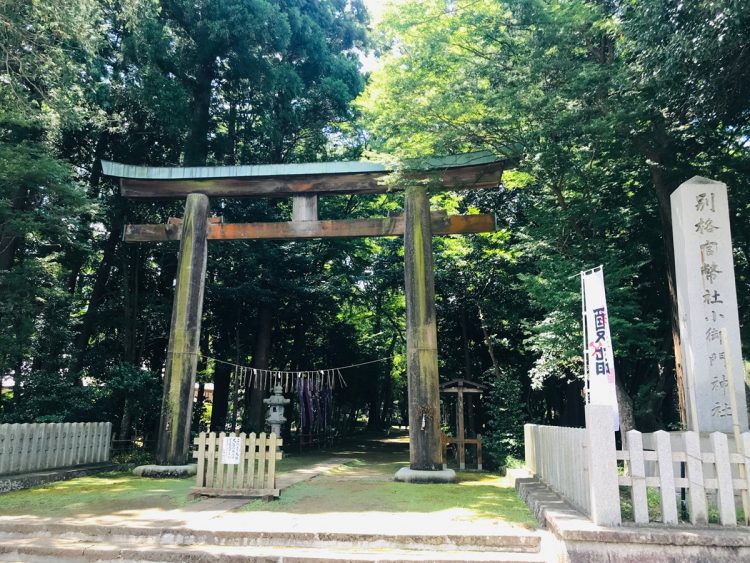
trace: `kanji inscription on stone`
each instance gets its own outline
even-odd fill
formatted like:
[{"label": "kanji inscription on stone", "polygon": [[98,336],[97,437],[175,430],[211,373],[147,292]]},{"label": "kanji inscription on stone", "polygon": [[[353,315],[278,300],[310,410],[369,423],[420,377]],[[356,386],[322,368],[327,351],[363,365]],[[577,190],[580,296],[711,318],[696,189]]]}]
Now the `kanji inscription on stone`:
[{"label": "kanji inscription on stone", "polygon": [[[677,291],[680,321],[680,331],[688,426],[689,430],[732,432],[732,416],[729,379],[731,373],[736,399],[738,420],[742,431],[748,431],[747,406],[745,396],[745,371],[741,348],[729,215],[727,189],[725,184],[700,177],[695,177],[680,186],[671,196]],[[729,357],[725,356],[720,330],[727,329]]]}]

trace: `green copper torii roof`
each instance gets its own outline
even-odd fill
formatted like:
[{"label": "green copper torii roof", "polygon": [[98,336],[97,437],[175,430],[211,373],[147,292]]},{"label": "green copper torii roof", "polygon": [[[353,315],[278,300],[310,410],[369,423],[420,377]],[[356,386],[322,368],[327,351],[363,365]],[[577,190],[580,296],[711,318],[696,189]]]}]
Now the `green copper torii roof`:
[{"label": "green copper torii roof", "polygon": [[[395,167],[372,161],[354,161],[250,165],[185,167],[159,167],[131,165],[101,160],[104,175],[115,177],[148,180],[196,180],[218,178],[238,178],[342,174],[385,173],[393,171]],[[404,169],[428,171],[488,164],[507,160],[507,156],[500,157],[488,151],[476,152],[406,161],[403,165]]]},{"label": "green copper torii roof", "polygon": [[450,156],[418,159],[392,165],[371,161],[196,167],[156,167],[138,166],[102,161],[103,174],[119,178],[120,192],[123,197],[135,199],[170,199],[181,198],[192,193],[202,193],[212,197],[283,197],[297,195],[371,194],[403,189],[404,183],[387,185],[383,178],[398,169],[409,182],[428,182],[437,189],[457,189],[490,188],[498,185],[502,173],[512,160],[510,156],[499,157],[491,152],[476,152]]}]

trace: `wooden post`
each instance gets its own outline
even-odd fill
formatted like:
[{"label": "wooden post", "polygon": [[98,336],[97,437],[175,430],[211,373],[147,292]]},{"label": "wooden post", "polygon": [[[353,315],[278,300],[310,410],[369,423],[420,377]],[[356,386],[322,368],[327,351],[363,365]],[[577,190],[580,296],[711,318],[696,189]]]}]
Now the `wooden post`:
[{"label": "wooden post", "polygon": [[457,443],[459,467],[460,470],[465,470],[465,449],[466,447],[465,442],[464,413],[464,401],[463,384],[459,384],[457,395],[457,409],[456,414],[457,418],[456,422],[457,434]]},{"label": "wooden post", "polygon": [[207,226],[209,203],[208,196],[201,194],[189,194],[186,203],[178,263],[178,267],[164,380],[164,388],[157,451],[158,463],[166,465],[180,465],[186,463],[189,447],[189,438],[201,321],[207,256]]},{"label": "wooden post", "polygon": [[292,197],[293,203],[293,208],[292,217],[293,221],[318,221],[318,196],[314,194],[310,195],[296,195]]},{"label": "wooden post", "polygon": [[440,470],[442,460],[439,421],[439,381],[437,355],[437,336],[434,297],[434,281],[431,226],[427,191],[425,186],[411,186],[406,189],[405,200],[405,223],[404,244],[408,386],[409,406],[410,466],[411,470]]}]

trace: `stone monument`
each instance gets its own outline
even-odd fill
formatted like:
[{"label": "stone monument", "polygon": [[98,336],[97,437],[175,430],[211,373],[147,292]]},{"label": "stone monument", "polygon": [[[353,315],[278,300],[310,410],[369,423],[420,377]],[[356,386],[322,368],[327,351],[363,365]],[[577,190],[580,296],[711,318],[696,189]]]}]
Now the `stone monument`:
[{"label": "stone monument", "polygon": [[[733,432],[731,388],[733,388],[740,431],[748,431],[748,417],[745,393],[745,369],[742,356],[726,184],[697,176],[680,185],[671,196],[677,291],[688,430]],[[722,342],[721,329],[726,329],[727,343]]]}]

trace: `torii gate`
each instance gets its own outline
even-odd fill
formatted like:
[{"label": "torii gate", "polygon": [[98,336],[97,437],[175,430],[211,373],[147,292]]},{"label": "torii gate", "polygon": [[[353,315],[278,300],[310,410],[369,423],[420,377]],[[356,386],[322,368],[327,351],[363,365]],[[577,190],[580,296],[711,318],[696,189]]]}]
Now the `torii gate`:
[{"label": "torii gate", "polygon": [[[439,387],[432,245],[432,235],[487,232],[495,231],[494,215],[460,215],[430,214],[426,182],[439,189],[484,188],[497,186],[507,161],[487,152],[428,159],[422,169],[407,174],[415,182],[405,189],[405,213],[398,217],[346,220],[319,220],[317,210],[318,195],[383,193],[390,190],[379,181],[393,170],[374,162],[345,162],[268,165],[170,168],[145,167],[102,161],[103,174],[120,178],[121,196],[135,199],[164,199],[187,198],[183,220],[171,219],[166,225],[126,225],[123,239],[127,242],[181,241],[164,379],[164,390],[157,450],[158,462],[165,465],[183,464],[188,456],[192,405],[197,364],[207,257],[207,240],[266,239],[301,239],[335,237],[404,236],[408,390],[409,402],[410,464],[412,470],[439,471],[442,467],[439,409]],[[209,217],[209,197],[260,197],[293,197],[292,222],[226,224]]]}]

